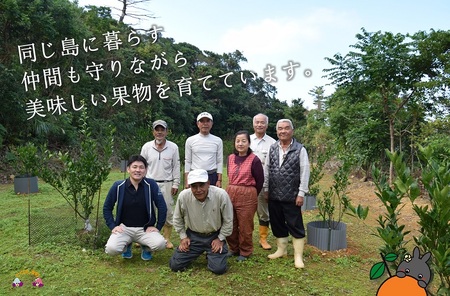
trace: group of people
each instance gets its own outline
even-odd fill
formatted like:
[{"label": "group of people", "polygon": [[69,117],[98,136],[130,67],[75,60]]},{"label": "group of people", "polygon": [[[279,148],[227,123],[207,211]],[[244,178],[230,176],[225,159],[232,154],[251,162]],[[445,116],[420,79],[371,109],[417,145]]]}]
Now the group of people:
[{"label": "group of people", "polygon": [[253,119],[254,134],[241,130],[234,135],[234,150],[226,160],[228,183],[226,188],[222,189],[223,165],[223,143],[220,138],[210,133],[213,123],[212,114],[203,111],[196,117],[199,133],[187,139],[185,145],[184,189],[179,194],[174,207],[174,199],[180,184],[180,163],[178,145],[166,139],[169,125],[161,119],[152,123],[154,140],[144,144],[140,154],[130,157],[127,167],[129,178],[114,183],[107,195],[103,209],[104,218],[112,233],[105,246],[105,252],[110,255],[122,254],[122,258],[132,258],[132,243],[140,244],[142,260],[151,260],[153,252],[174,247],[170,240],[173,227],[181,239],[168,264],[173,271],[183,271],[199,256],[206,253],[209,270],[216,274],[226,273],[228,259],[234,255],[239,262],[247,260],[254,250],[253,241],[254,217],[257,212],[259,225],[259,243],[264,250],[272,249],[267,240],[270,225],[277,242],[277,250],[267,258],[274,259],[286,256],[289,233],[293,238],[295,268],[304,268],[303,255],[305,231],[301,210],[308,187],[310,169],[307,150],[293,138],[294,128],[290,119],[279,119],[276,126],[278,141],[267,135],[268,117],[263,114],[256,114]]}]

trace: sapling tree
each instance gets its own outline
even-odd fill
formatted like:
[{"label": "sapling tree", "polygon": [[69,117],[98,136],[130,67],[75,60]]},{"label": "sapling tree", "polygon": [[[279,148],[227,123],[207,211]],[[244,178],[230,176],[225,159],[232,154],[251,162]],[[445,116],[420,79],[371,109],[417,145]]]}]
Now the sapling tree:
[{"label": "sapling tree", "polygon": [[85,222],[84,230],[89,231],[93,230],[90,220],[91,214],[94,208],[94,199],[97,193],[100,198],[100,192],[102,184],[108,177],[111,167],[110,158],[113,151],[113,129],[111,129],[106,139],[98,140],[93,137],[91,130],[88,125],[88,117],[86,113],[82,112],[81,119],[80,142],[79,150],[68,152],[48,153],[48,159],[56,165],[46,167],[43,170],[42,179],[53,187],[58,191],[74,210],[77,216],[81,217]]},{"label": "sapling tree", "polygon": [[315,196],[316,196],[316,198],[320,191],[320,188],[318,182],[322,179],[324,175],[323,168],[326,163],[329,159],[330,158],[330,154],[327,150],[327,152],[318,154],[317,159],[315,159],[312,155],[311,160],[311,166],[309,182],[309,191],[308,195]]},{"label": "sapling tree", "polygon": [[[384,256],[396,254],[398,258],[403,258],[406,243],[405,236],[411,231],[405,230],[405,225],[399,225],[398,220],[403,207],[402,200],[406,197],[411,201],[413,209],[419,217],[419,236],[414,236],[415,243],[425,252],[430,252],[432,256],[431,267],[439,279],[437,295],[449,295],[450,289],[450,201],[450,161],[448,157],[441,159],[433,151],[431,146],[425,148],[420,147],[420,158],[422,165],[421,179],[413,177],[403,158],[401,153],[385,151],[394,165],[396,176],[393,187],[389,186],[385,176],[378,170],[374,169],[374,179],[378,192],[376,192],[386,209],[386,213],[378,218],[379,227],[377,227],[378,235],[385,243],[380,249]],[[420,206],[414,202],[422,193],[418,185],[420,181],[430,199],[430,205]],[[395,260],[390,261],[396,266]]]},{"label": "sapling tree", "polygon": [[333,185],[328,190],[323,193],[323,199],[318,199],[318,205],[319,213],[323,220],[323,221],[327,222],[329,228],[334,230],[338,226],[342,219],[344,214],[349,212],[357,217],[364,220],[368,214],[368,207],[365,208],[360,205],[356,207],[352,206],[349,198],[346,193],[349,182],[348,178],[351,166],[350,162],[347,158],[333,176],[334,180]]},{"label": "sapling tree", "polygon": [[425,148],[420,147],[420,157],[423,164],[421,181],[430,199],[430,205],[420,206],[414,203],[418,195],[411,195],[410,198],[414,210],[420,219],[418,223],[420,227],[419,231],[420,235],[414,238],[416,244],[420,246],[424,251],[431,252],[432,256],[432,266],[440,281],[437,295],[450,295],[450,196],[450,161],[449,157],[442,159],[436,157],[432,147],[429,146]]},{"label": "sapling tree", "polygon": [[[375,193],[382,203],[385,208],[386,212],[378,217],[377,222],[378,222],[377,233],[376,235],[384,241],[384,245],[380,249],[381,253],[385,256],[392,253],[397,254],[400,259],[406,252],[405,246],[407,242],[404,238],[411,232],[405,229],[405,225],[399,223],[400,216],[400,212],[404,205],[401,201],[408,196],[417,196],[420,192],[417,183],[411,174],[410,170],[402,160],[403,154],[396,152],[392,153],[386,150],[386,152],[395,169],[396,175],[393,186],[390,185],[387,176],[378,169],[373,166],[372,173],[376,189]],[[393,262],[395,268],[397,263]]]}]

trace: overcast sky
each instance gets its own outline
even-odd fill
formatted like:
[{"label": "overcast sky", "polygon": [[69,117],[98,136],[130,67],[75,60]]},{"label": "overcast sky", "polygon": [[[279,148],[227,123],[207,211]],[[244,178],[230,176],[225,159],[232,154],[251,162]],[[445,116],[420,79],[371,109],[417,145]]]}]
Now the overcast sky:
[{"label": "overcast sky", "polygon": [[[264,77],[264,71],[268,64],[275,66],[277,82],[272,84],[278,88],[277,99],[289,102],[293,99],[301,98],[308,109],[314,108],[311,96],[307,93],[316,86],[324,86],[329,82],[323,76],[322,70],[331,66],[324,58],[339,53],[345,54],[349,52],[349,46],[356,43],[355,35],[361,32],[363,26],[368,32],[385,31],[405,34],[425,30],[450,30],[450,0],[407,1],[401,0],[359,1],[341,0],[319,1],[283,0],[279,1],[249,0],[208,1],[204,0],[153,0],[144,5],[156,18],[146,23],[136,24],[136,20],[125,18],[125,22],[134,24],[138,27],[149,27],[153,24],[164,27],[164,36],[173,38],[177,42],[186,42],[194,45],[202,50],[209,50],[220,54],[240,50],[248,60],[240,67],[256,72],[260,77]],[[293,79],[287,82],[287,73],[280,68],[287,65],[289,61],[300,64]],[[96,0],[95,5],[99,6],[120,7],[120,0]],[[79,0],[79,5],[84,6],[94,3],[93,1]],[[306,78],[303,72],[307,69],[312,70],[312,76]],[[326,87],[326,96],[332,93],[333,87]],[[113,15],[117,17],[118,11],[113,11]]]}]

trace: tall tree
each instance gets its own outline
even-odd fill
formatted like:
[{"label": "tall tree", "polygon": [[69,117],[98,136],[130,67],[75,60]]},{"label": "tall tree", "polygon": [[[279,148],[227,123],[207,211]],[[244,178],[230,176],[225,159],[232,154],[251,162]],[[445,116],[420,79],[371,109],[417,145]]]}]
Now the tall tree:
[{"label": "tall tree", "polygon": [[[381,106],[383,117],[388,123],[391,153],[395,151],[395,122],[398,114],[410,100],[419,99],[419,96],[415,96],[416,92],[415,84],[421,80],[422,74],[412,69],[410,62],[413,51],[411,42],[407,42],[405,35],[388,32],[383,33],[379,31],[374,33],[367,32],[363,27],[362,33],[356,35],[358,42],[350,47],[357,49],[344,56],[337,54],[332,58],[326,58],[334,67],[326,70],[327,76],[337,86],[346,88],[350,97],[346,97],[355,102],[372,101],[374,105]],[[391,161],[389,173],[391,182],[393,177],[393,166]]]},{"label": "tall tree", "polygon": [[325,98],[324,93],[324,87],[322,86],[317,86],[308,92],[309,96],[310,95],[314,98],[313,101],[319,111],[323,111],[324,107],[324,102]]}]

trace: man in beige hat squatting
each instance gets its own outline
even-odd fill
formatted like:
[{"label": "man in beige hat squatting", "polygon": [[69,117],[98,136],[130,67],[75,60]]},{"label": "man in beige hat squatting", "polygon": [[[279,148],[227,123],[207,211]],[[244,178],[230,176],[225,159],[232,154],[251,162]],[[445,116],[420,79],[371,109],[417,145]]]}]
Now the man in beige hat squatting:
[{"label": "man in beige hat squatting", "polygon": [[165,224],[163,228],[163,235],[167,242],[166,247],[169,248],[173,248],[173,245],[170,241],[172,231],[173,209],[174,201],[173,197],[177,194],[180,181],[180,169],[179,150],[176,144],[166,139],[168,131],[168,124],[163,120],[157,120],[152,123],[154,140],[151,141],[144,144],[141,150],[141,155],[147,160],[148,166],[146,177],[149,178],[154,179],[158,185],[164,197],[167,207],[167,215]]},{"label": "man in beige hat squatting", "polygon": [[205,169],[208,173],[210,184],[218,187],[222,186],[223,154],[223,143],[220,138],[211,134],[210,131],[213,125],[213,118],[211,114],[207,112],[202,112],[197,117],[197,126],[199,130],[199,133],[188,138],[185,143],[185,188],[189,187],[187,180],[187,176],[190,171],[196,169]]},{"label": "man in beige hat squatting", "polygon": [[171,257],[169,265],[173,271],[184,271],[189,265],[194,260],[206,251],[208,263],[208,269],[217,274],[222,274],[226,272],[227,268],[228,248],[226,242],[226,237],[232,233],[233,219],[233,211],[231,202],[227,192],[223,189],[210,185],[207,171],[202,169],[196,169],[189,172],[187,179],[190,188],[184,190],[179,194],[175,208],[174,213],[173,225],[181,240],[180,244]]}]

